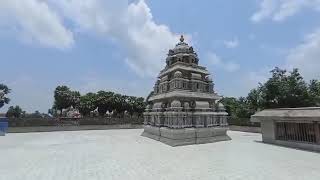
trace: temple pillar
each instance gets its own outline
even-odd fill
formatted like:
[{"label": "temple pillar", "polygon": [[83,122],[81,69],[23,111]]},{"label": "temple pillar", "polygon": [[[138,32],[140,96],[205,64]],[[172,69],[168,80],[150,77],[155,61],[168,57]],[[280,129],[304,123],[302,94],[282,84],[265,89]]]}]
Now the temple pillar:
[{"label": "temple pillar", "polygon": [[213,116],[215,115],[209,115],[207,118],[207,127],[212,127],[213,125]]}]

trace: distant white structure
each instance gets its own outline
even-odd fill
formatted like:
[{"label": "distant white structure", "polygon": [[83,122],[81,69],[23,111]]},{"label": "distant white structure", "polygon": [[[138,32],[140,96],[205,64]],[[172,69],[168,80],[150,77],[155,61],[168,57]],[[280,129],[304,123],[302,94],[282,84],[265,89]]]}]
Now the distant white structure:
[{"label": "distant white structure", "polygon": [[66,117],[71,118],[80,118],[81,116],[80,112],[78,112],[80,111],[72,107],[68,108],[70,109],[67,109],[66,113]]}]

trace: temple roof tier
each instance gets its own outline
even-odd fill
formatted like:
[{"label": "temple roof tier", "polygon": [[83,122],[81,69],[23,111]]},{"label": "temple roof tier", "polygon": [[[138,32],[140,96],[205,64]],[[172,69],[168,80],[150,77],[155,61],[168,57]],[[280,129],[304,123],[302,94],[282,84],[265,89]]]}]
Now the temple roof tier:
[{"label": "temple roof tier", "polygon": [[165,99],[174,98],[187,98],[191,99],[208,100],[220,100],[222,97],[214,93],[208,93],[194,92],[179,90],[181,91],[175,91],[159,94],[152,96],[149,99],[149,101],[153,101]]},{"label": "temple roof tier", "polygon": [[183,70],[192,72],[197,73],[199,73],[205,75],[210,75],[210,74],[206,69],[205,67],[199,66],[195,67],[188,65],[187,65],[183,63],[176,63],[178,64],[174,64],[176,65],[169,68],[165,68],[167,69],[162,70],[158,76],[160,78],[164,76],[169,73],[179,70]]}]

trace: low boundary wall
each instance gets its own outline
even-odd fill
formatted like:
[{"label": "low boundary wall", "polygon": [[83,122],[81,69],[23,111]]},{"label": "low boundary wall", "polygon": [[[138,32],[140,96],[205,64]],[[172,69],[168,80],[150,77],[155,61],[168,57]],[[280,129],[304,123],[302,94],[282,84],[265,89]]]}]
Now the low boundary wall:
[{"label": "low boundary wall", "polygon": [[99,130],[118,129],[139,129],[143,127],[143,125],[135,124],[120,124],[118,125],[91,125],[71,126],[43,126],[23,127],[9,127],[8,131],[6,132],[11,133],[19,133],[38,132],[44,132],[63,131],[71,131],[90,130]]},{"label": "low boundary wall", "polygon": [[[70,125],[62,126],[57,126],[53,125],[49,126],[27,126],[9,127],[7,132],[10,133],[17,133],[38,132],[42,132],[63,131],[69,131],[90,130],[98,130],[119,129],[138,129],[143,128],[143,124],[134,124],[126,123],[124,124],[106,124],[86,125],[74,126]],[[235,131],[249,132],[256,133],[261,133],[261,128],[259,127],[239,126],[230,125],[228,130]]]},{"label": "low boundary wall", "polygon": [[75,123],[82,126],[85,125],[109,125],[130,124],[143,124],[143,119],[141,116],[140,118],[134,117],[125,117],[121,118],[115,117],[84,117],[79,119],[73,120],[67,120],[59,121],[59,118],[9,118],[9,127],[28,127],[49,126],[58,126],[62,124],[74,124],[75,120],[78,123]]}]

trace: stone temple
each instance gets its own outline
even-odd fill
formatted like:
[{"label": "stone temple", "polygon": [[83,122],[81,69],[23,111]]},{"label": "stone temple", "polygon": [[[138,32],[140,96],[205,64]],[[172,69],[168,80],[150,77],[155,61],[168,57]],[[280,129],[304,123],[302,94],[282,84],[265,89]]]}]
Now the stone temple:
[{"label": "stone temple", "polygon": [[227,125],[227,114],[223,105],[217,102],[222,98],[214,90],[214,84],[206,68],[198,65],[199,59],[194,49],[185,42],[182,35],[180,41],[174,48],[169,50],[166,60],[166,66],[159,74],[153,90],[147,99],[148,104],[144,114],[144,131],[142,135],[162,142],[171,146],[195,144],[210,143],[219,141],[230,140],[226,133],[228,128]]}]

